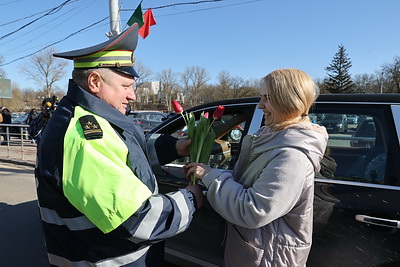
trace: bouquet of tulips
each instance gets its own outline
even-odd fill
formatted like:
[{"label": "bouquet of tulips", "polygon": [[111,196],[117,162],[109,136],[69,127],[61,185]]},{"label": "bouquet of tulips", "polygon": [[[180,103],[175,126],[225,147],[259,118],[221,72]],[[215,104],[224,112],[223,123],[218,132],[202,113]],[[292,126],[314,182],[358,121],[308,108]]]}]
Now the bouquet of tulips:
[{"label": "bouquet of tulips", "polygon": [[[184,120],[188,130],[188,137],[192,142],[190,146],[190,161],[194,162],[207,164],[209,160],[214,142],[215,138],[215,133],[212,128],[212,124],[213,124],[215,120],[220,120],[224,112],[224,106],[219,105],[212,115],[212,121],[210,122],[209,116],[208,112],[202,113],[199,120],[197,124],[195,122],[195,117],[192,112],[188,113],[184,111],[181,105],[178,101],[174,100],[172,102],[172,106],[175,112],[181,114]],[[195,184],[196,180],[192,176],[192,183]]]}]

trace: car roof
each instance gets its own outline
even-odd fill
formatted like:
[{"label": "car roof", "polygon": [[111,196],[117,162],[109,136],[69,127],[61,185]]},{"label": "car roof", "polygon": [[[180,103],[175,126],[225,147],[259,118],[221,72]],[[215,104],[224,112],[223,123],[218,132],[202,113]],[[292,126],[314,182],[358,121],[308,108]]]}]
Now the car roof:
[{"label": "car roof", "polygon": [[[316,102],[325,103],[333,102],[336,103],[340,102],[349,103],[353,102],[360,103],[364,103],[370,104],[371,102],[380,103],[400,103],[400,94],[320,94],[316,101]],[[252,104],[260,102],[260,97],[258,96],[256,97],[248,97],[232,99],[220,100],[210,102],[193,107],[187,109],[186,112],[190,112],[194,110],[201,110],[202,108],[206,108],[219,105],[242,104]],[[131,112],[136,112],[135,110]]]},{"label": "car roof", "polygon": [[[400,103],[400,94],[391,94],[320,94],[316,102],[355,102],[360,103],[364,102],[369,103],[373,102],[382,103]],[[222,103],[227,104],[250,103],[259,102],[260,97],[247,97],[245,98],[220,100],[197,106],[197,107],[217,105]]]},{"label": "car roof", "polygon": [[318,97],[317,102],[358,102],[356,103],[364,102],[369,103],[373,102],[382,103],[400,103],[400,94],[322,94]]}]

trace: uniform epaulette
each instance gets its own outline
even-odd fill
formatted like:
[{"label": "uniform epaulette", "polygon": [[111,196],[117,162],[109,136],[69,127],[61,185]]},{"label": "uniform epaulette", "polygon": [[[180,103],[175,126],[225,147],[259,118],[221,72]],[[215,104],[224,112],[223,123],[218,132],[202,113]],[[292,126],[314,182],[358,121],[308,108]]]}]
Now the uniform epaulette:
[{"label": "uniform epaulette", "polygon": [[99,124],[96,119],[93,115],[86,115],[84,116],[79,118],[79,121],[83,129],[83,133],[84,135],[87,140],[95,139],[99,139],[103,137],[103,132]]}]

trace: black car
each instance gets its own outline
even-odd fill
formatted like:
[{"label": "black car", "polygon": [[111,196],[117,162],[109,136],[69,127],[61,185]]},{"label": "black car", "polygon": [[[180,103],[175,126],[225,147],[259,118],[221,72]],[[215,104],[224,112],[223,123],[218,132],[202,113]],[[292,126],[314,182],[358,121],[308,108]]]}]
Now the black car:
[{"label": "black car", "polygon": [[[352,123],[352,127],[343,132],[329,131],[328,150],[329,154],[337,163],[336,171],[332,177],[317,176],[315,180],[313,245],[306,266],[400,266],[400,149],[399,145],[400,127],[400,94],[385,95],[377,94],[321,95],[312,109],[310,117],[319,122],[333,114],[343,117],[355,116],[366,119]],[[226,108],[222,120],[213,125],[216,136],[212,155],[208,164],[214,167],[224,169],[232,169],[239,155],[241,140],[244,135],[255,133],[263,124],[263,112],[257,108],[258,98],[246,98],[214,102],[190,109],[198,119],[202,111],[212,113],[219,104]],[[222,266],[223,260],[225,222],[207,203],[195,215],[193,222],[187,231],[166,241],[166,251],[167,259],[182,266]],[[189,160],[185,157],[170,164],[165,165],[155,171],[158,180],[160,192],[165,193],[188,185],[181,167]],[[155,127],[147,136],[159,133],[170,134],[179,138],[186,138],[185,123],[179,114]],[[355,146],[354,142],[360,139],[357,132],[363,120],[373,123],[375,134],[369,138],[370,146]]]},{"label": "black car", "polygon": [[376,137],[376,126],[374,121],[373,118],[367,118],[362,121],[358,125],[353,136],[353,140],[351,141],[351,145],[354,147],[369,147],[367,148],[374,146]]},{"label": "black car", "polygon": [[329,113],[327,114],[321,114],[321,120],[317,121],[317,123],[325,127],[329,133],[345,133],[348,129],[348,122],[347,115],[345,114],[335,114]]},{"label": "black car", "polygon": [[167,118],[167,114],[161,112],[155,111],[131,111],[129,114],[133,119],[143,130],[146,133],[153,129]]}]

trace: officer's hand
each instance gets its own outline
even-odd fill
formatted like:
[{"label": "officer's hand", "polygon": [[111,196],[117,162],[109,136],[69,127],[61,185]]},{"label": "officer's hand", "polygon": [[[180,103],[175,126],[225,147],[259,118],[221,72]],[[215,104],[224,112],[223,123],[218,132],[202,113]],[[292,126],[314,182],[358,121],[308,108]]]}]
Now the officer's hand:
[{"label": "officer's hand", "polygon": [[190,154],[189,149],[191,142],[191,140],[189,139],[179,139],[176,143],[176,150],[178,155],[181,156],[188,156]]},{"label": "officer's hand", "polygon": [[195,195],[197,208],[198,209],[203,205],[204,199],[202,191],[203,191],[201,186],[197,184],[196,185],[192,185],[191,183],[185,188],[190,191]]}]

